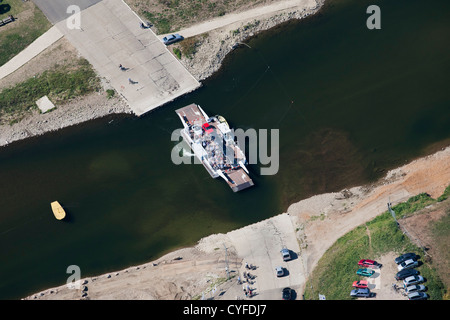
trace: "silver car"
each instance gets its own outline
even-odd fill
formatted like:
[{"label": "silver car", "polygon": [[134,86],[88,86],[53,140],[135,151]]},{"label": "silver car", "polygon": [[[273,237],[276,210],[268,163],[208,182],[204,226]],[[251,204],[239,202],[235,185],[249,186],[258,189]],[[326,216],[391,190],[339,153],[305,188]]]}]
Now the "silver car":
[{"label": "silver car", "polygon": [[287,248],[283,248],[281,251],[282,257],[284,261],[288,261],[291,260],[291,256],[289,250]]},{"label": "silver car", "polygon": [[407,269],[414,268],[418,266],[418,262],[412,259],[408,259],[410,260],[407,260],[398,265],[398,271],[401,271]]},{"label": "silver car", "polygon": [[283,268],[279,266],[275,268],[277,277],[281,277],[285,275],[284,268]]},{"label": "silver car", "polygon": [[371,293],[369,289],[367,288],[359,288],[351,291],[350,296],[355,297],[365,297],[367,298],[371,296]]},{"label": "silver car", "polygon": [[423,277],[419,275],[414,275],[416,276],[407,277],[407,278],[403,280],[404,286],[405,288],[412,285],[417,284],[424,282],[424,278]]},{"label": "silver car", "polygon": [[407,286],[405,290],[406,292],[407,293],[418,292],[427,290],[425,289],[427,288],[423,285],[422,285],[416,284],[418,285],[413,285]]},{"label": "silver car", "polygon": [[407,295],[409,300],[424,300],[428,298],[428,295],[426,293],[420,292],[412,292],[414,293],[410,293]]}]

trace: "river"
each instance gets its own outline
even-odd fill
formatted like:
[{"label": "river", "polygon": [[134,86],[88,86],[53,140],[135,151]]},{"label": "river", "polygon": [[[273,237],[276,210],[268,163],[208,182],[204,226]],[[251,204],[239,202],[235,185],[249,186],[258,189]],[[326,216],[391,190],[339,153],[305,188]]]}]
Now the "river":
[{"label": "river", "polygon": [[[194,244],[202,237],[213,233],[226,232],[286,211],[289,204],[314,195],[372,182],[391,169],[447,145],[450,137],[450,44],[447,40],[450,29],[450,2],[441,0],[424,3],[416,0],[404,1],[335,0],[328,3],[320,13],[303,21],[287,23],[254,37],[227,57],[220,71],[204,82],[200,89],[140,118],[118,115],[92,121],[56,132],[14,143],[0,150],[0,299],[16,299],[46,288],[64,284],[69,275],[65,272],[69,265],[79,265],[82,277],[109,272],[152,260],[173,249]],[[249,165],[255,187],[234,194],[223,180],[213,180],[201,165],[175,165],[171,160],[171,151],[179,143],[171,140],[171,133],[182,125],[174,111],[190,103],[198,103],[209,115],[222,114],[235,129],[279,129],[279,171],[274,175],[260,176],[261,164]],[[367,7],[376,3],[381,9],[381,30],[370,30],[366,27]],[[67,209],[67,221],[56,221],[51,212],[50,203],[56,199]]]}]

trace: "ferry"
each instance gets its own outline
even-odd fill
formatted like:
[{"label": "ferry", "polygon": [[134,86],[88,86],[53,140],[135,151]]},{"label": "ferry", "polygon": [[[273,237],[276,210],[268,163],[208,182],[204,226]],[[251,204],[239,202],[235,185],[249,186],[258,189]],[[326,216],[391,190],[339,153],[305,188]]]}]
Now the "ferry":
[{"label": "ferry", "polygon": [[66,214],[64,210],[61,205],[60,205],[58,201],[55,201],[51,203],[51,207],[54,215],[57,220],[61,220],[65,218]]},{"label": "ferry", "polygon": [[201,162],[209,174],[214,178],[221,177],[229,186],[234,192],[241,191],[254,185],[246,165],[247,161],[245,155],[236,142],[234,135],[230,128],[228,123],[223,116],[217,115],[213,117],[209,117],[199,105],[191,104],[175,111],[176,112],[185,128],[180,131],[182,136],[196,156]]}]

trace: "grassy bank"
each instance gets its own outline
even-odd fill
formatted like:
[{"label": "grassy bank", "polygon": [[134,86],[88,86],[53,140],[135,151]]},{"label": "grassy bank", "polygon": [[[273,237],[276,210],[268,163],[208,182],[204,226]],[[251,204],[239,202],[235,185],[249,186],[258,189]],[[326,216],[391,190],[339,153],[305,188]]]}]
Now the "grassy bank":
[{"label": "grassy bank", "polygon": [[31,1],[24,3],[20,0],[4,0],[0,3],[3,7],[0,11],[0,19],[4,19],[10,14],[14,16],[16,20],[4,26],[0,27],[0,66],[4,64],[20,52],[50,28],[51,24],[44,15]]},{"label": "grassy bank", "polygon": [[222,16],[228,13],[240,10],[245,10],[261,4],[269,4],[275,0],[217,0],[213,1],[203,0],[158,0],[154,1],[138,0],[127,0],[133,9],[153,24],[157,30],[158,34],[163,34],[173,32],[181,28],[213,18]]},{"label": "grassy bank", "polygon": [[[426,280],[427,293],[432,300],[442,300],[445,294],[446,289],[437,272],[436,267],[429,259],[425,259],[422,249],[413,244],[410,240],[398,227],[390,213],[387,211],[366,224],[356,228],[342,237],[324,254],[307,283],[304,295],[305,299],[312,299],[317,300],[319,293],[325,295],[328,300],[351,300],[350,294],[352,282],[361,278],[355,274],[358,268],[357,262],[361,259],[368,258],[376,259],[386,253],[393,252],[400,254],[404,252],[414,252],[420,256],[423,264],[417,268],[420,273]],[[416,214],[420,214],[420,210],[430,205],[439,203],[424,193],[410,198],[407,202],[399,204],[393,208],[396,214],[397,220]],[[446,217],[435,223],[432,229],[434,237],[438,237],[440,243],[442,238],[447,236],[450,209],[447,209]],[[447,187],[446,194],[450,191]],[[394,277],[391,282],[395,282]]]},{"label": "grassy bank", "polygon": [[36,100],[46,95],[56,105],[64,103],[76,97],[84,95],[100,89],[100,82],[92,67],[87,60],[82,58],[70,66],[58,66],[54,69],[46,71],[35,77],[31,78],[12,87],[4,89],[0,92],[0,122],[14,123],[31,111],[37,109]]}]

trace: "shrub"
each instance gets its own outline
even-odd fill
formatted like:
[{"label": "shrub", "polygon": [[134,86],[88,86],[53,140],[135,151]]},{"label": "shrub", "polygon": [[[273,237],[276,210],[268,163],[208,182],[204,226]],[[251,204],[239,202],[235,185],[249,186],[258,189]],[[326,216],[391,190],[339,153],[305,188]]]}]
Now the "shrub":
[{"label": "shrub", "polygon": [[106,91],[107,97],[108,99],[112,98],[115,94],[115,91],[112,89],[107,89]]},{"label": "shrub", "polygon": [[178,48],[174,48],[173,50],[174,54],[179,58],[177,59],[181,59],[182,54],[181,53],[180,49]]}]

